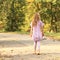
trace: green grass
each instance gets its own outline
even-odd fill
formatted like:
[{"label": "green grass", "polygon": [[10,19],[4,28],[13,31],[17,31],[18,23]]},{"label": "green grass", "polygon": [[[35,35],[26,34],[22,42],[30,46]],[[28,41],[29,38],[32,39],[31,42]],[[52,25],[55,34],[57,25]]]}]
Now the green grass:
[{"label": "green grass", "polygon": [[15,31],[15,33],[22,34],[29,34],[31,32],[19,31]]},{"label": "green grass", "polygon": [[13,31],[15,32],[11,31],[10,32],[8,31],[0,30],[0,33],[12,33],[23,34],[29,34],[31,32],[19,31]]},{"label": "green grass", "polygon": [[56,40],[59,40],[60,42],[60,32],[58,33],[45,33],[45,36],[51,37]]},{"label": "green grass", "polygon": [[45,33],[46,36],[60,36],[60,32],[58,33]]}]

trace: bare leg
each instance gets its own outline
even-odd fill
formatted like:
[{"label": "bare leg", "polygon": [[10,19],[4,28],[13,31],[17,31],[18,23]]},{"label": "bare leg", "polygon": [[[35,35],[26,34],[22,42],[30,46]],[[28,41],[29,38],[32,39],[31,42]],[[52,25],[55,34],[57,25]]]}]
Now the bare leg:
[{"label": "bare leg", "polygon": [[37,41],[34,41],[34,53],[36,53],[37,43]]},{"label": "bare leg", "polygon": [[39,56],[40,52],[40,41],[37,41],[37,53]]}]

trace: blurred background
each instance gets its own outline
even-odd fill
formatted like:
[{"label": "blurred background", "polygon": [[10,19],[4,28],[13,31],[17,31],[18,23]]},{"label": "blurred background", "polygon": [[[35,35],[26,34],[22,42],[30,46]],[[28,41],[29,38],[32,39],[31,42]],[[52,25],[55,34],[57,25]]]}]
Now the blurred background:
[{"label": "blurred background", "polygon": [[44,23],[45,24],[44,28],[44,32],[47,34],[53,33],[57,33],[58,37],[60,35],[59,31],[60,33],[60,0],[0,0],[0,32],[18,32],[29,33],[30,29],[30,25],[31,21],[33,18],[33,16],[35,12],[39,12],[41,19]]}]

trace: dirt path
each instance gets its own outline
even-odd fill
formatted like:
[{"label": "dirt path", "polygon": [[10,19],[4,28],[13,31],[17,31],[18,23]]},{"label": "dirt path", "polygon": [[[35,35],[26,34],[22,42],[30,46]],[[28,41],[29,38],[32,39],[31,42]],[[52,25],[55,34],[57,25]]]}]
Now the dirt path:
[{"label": "dirt path", "polygon": [[41,51],[41,55],[34,55],[32,54],[33,50],[33,42],[30,36],[28,35],[23,34],[25,35],[18,34],[8,33],[0,33],[0,60],[60,60],[60,41],[55,41],[47,39],[49,40],[42,40],[41,43],[41,48],[40,46]]}]

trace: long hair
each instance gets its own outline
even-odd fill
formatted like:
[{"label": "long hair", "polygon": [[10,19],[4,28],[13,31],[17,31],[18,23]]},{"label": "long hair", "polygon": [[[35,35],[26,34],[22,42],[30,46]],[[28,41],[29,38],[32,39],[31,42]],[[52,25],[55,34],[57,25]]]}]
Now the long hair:
[{"label": "long hair", "polygon": [[37,22],[39,21],[39,17],[40,18],[38,13],[37,12],[34,16],[34,18],[32,22],[32,26],[37,26]]}]

